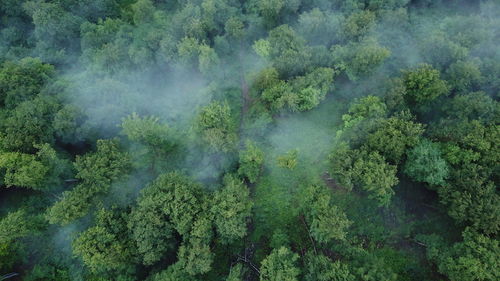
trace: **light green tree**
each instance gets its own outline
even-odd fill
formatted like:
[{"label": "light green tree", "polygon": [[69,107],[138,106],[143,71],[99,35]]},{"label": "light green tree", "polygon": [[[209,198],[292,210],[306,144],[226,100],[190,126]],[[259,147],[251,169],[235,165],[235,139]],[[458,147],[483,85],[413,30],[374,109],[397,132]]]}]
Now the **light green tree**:
[{"label": "light green tree", "polygon": [[260,281],[297,281],[301,271],[297,266],[297,261],[299,257],[296,253],[292,252],[289,248],[285,247],[278,248],[280,249],[275,249],[262,261],[260,269]]}]

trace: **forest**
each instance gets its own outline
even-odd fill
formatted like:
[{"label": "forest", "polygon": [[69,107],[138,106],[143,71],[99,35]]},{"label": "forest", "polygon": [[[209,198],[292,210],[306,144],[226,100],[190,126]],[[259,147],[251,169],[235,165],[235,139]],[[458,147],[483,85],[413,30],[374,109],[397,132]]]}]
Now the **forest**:
[{"label": "forest", "polygon": [[0,281],[137,281],[500,281],[500,165],[500,1],[494,0],[36,0],[0,0]]}]

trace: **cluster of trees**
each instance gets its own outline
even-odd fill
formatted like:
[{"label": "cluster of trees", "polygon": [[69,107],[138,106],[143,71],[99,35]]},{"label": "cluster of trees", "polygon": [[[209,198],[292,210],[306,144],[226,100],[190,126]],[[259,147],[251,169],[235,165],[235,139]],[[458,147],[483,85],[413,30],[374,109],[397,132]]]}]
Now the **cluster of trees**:
[{"label": "cluster of trees", "polygon": [[313,0],[83,0],[2,0],[0,10],[0,279],[39,280],[231,280],[292,281],[353,280],[500,280],[499,260],[500,200],[497,184],[499,178],[500,64],[498,33],[500,7],[496,1],[357,0],[341,1]]}]

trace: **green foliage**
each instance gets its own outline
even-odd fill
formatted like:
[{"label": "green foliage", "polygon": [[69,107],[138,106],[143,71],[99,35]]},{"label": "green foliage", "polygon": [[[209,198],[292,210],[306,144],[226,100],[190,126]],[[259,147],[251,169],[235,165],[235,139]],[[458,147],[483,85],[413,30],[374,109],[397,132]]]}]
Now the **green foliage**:
[{"label": "green foliage", "polygon": [[407,102],[414,105],[425,104],[435,99],[440,96],[448,94],[449,88],[444,80],[440,80],[440,72],[432,67],[431,65],[423,64],[417,68],[403,72],[403,82],[406,88],[406,98]]},{"label": "green foliage", "polygon": [[245,269],[241,263],[239,263],[234,266],[231,267],[230,272],[225,281],[244,281],[243,276],[245,272]]},{"label": "green foliage", "polygon": [[116,211],[108,211],[103,209],[98,212],[96,220],[97,222],[95,226],[89,228],[80,234],[73,242],[73,251],[75,255],[80,256],[87,267],[94,272],[104,272],[112,270],[130,270],[130,265],[135,261],[136,250],[129,239],[126,223],[126,217]]},{"label": "green foliage", "polygon": [[134,24],[138,25],[142,23],[149,22],[152,18],[151,16],[155,13],[155,8],[152,1],[150,0],[138,0],[138,1],[131,5],[131,7],[133,14],[133,18]]},{"label": "green foliage", "polygon": [[282,109],[286,106],[289,108],[294,108],[296,103],[297,96],[294,92],[290,84],[280,80],[271,87],[265,89],[262,93],[261,99],[267,104],[269,109],[273,112],[278,111]]},{"label": "green foliage", "polygon": [[292,252],[289,248],[281,247],[282,248],[275,249],[262,261],[260,269],[260,281],[276,281],[280,280],[285,281],[292,281],[299,280],[298,277],[300,273],[300,269],[297,267],[296,263],[299,258],[297,254]]},{"label": "green foliage", "polygon": [[498,236],[500,229],[500,195],[498,191],[500,64],[498,28],[499,1],[361,0],[175,0],[0,0],[0,275],[15,271],[22,280],[156,281],[165,280],[359,280],[363,281],[498,280]]},{"label": "green foliage", "polygon": [[139,253],[143,256],[143,262],[146,266],[157,261],[169,250],[173,249],[173,228],[169,222],[167,217],[162,209],[165,199],[161,196],[149,196],[147,197],[141,196],[138,202],[138,206],[132,211],[128,224],[131,231],[131,236],[135,242]]},{"label": "green foliage", "polygon": [[488,124],[491,123],[498,122],[500,117],[500,104],[495,100],[488,96],[483,92],[474,92],[455,96],[445,107],[446,112],[450,118],[462,120],[478,120],[482,123]]},{"label": "green foliage", "polygon": [[276,112],[286,108],[293,112],[300,111],[308,111],[318,106],[332,87],[333,78],[336,73],[333,69],[327,68],[320,68],[308,73],[304,76],[298,76],[294,79],[287,82],[278,79],[278,74],[273,67],[265,70],[260,73],[256,80],[256,87],[264,89],[261,98],[267,105],[271,111]]},{"label": "green foliage", "polygon": [[45,143],[52,144],[54,140],[52,122],[54,115],[58,109],[58,104],[53,98],[45,96],[39,96],[34,99],[25,101],[18,105],[9,115],[0,126],[0,149],[11,151],[16,151],[29,153],[35,150],[35,145]]},{"label": "green foliage", "polygon": [[338,261],[333,262],[333,261],[323,255],[313,255],[312,253],[308,253],[306,257],[307,262],[306,269],[307,269],[304,280],[309,281],[355,281],[355,276],[350,273],[349,267],[345,264]]},{"label": "green foliage", "polygon": [[331,41],[335,42],[340,40],[341,30],[341,22],[343,19],[343,15],[333,15],[328,11],[321,10],[315,6],[312,10],[301,13],[298,20],[297,32],[311,44],[327,45],[328,46]]},{"label": "green foliage", "polygon": [[241,20],[236,17],[231,17],[226,21],[225,26],[225,31],[228,35],[237,39],[242,39],[245,34],[244,28],[244,24]]},{"label": "green foliage", "polygon": [[19,241],[20,239],[29,235],[38,228],[38,223],[31,217],[29,215],[25,209],[21,208],[15,211],[10,212],[4,217],[0,219],[0,270],[5,271],[10,270],[10,268],[17,258],[15,254],[16,249],[19,248]]},{"label": "green foliage", "polygon": [[27,1],[24,5],[24,9],[31,18],[34,25],[34,30],[33,34],[36,41],[36,49],[41,55],[44,61],[59,62],[63,61],[68,52],[70,52],[78,47],[79,40],[78,39],[80,25],[83,21],[81,18],[67,11],[58,3]]},{"label": "green foliage", "polygon": [[122,256],[123,249],[121,244],[117,243],[114,235],[110,233],[103,227],[96,226],[89,229],[80,235],[75,241],[73,245],[75,254],[81,255],[84,262],[90,269],[96,271],[101,268],[115,269],[120,267],[122,263],[126,261],[126,256]]},{"label": "green foliage", "polygon": [[451,247],[445,246],[439,237],[432,236],[424,237],[424,241],[428,243],[427,256],[437,264],[439,272],[446,275],[452,280],[462,280],[466,281],[479,280],[497,280],[500,276],[499,265],[500,249],[498,241],[483,235],[475,232],[468,228],[462,233],[463,241],[456,243]]},{"label": "green foliage", "polygon": [[48,173],[49,167],[45,166],[42,162],[38,161],[34,155],[12,152],[8,153],[4,153],[0,154],[0,172],[4,177],[2,181],[8,187],[16,186],[33,188],[34,189],[44,189],[43,185],[46,174]]},{"label": "green foliage", "polygon": [[12,110],[14,108],[19,104],[24,101],[30,100],[40,93],[43,87],[54,75],[55,71],[53,66],[48,64],[44,64],[40,59],[27,57],[16,63],[8,61],[2,64],[0,71],[0,105]]},{"label": "green foliage", "polygon": [[[294,76],[303,73],[309,67],[311,56],[310,49],[306,47],[305,40],[298,35],[296,33],[289,25],[282,25],[275,28],[269,32],[268,43],[259,45],[258,50],[266,50],[261,48],[269,44],[269,59],[273,62],[273,66],[277,69],[279,73],[285,76]],[[264,51],[259,51],[263,54],[267,53]]]},{"label": "green foliage", "polygon": [[41,281],[45,280],[48,281],[71,281],[70,274],[68,269],[48,264],[44,264],[42,265],[35,265],[32,270],[25,276],[24,280],[31,281]]},{"label": "green foliage", "polygon": [[213,254],[210,250],[210,246],[198,240],[194,240],[186,245],[182,245],[179,247],[178,254],[179,265],[190,275],[194,275],[206,273],[211,270],[211,266],[213,259]]},{"label": "green foliage", "polygon": [[342,31],[343,35],[347,40],[358,39],[366,35],[374,25],[375,21],[375,14],[372,12],[367,10],[364,10],[354,13],[347,17],[342,27]]},{"label": "green foliage", "polygon": [[432,63],[442,68],[445,68],[454,62],[461,60],[467,57],[469,50],[466,48],[448,39],[443,31],[439,31],[429,35],[421,41],[421,45],[422,53],[424,57],[424,61],[428,63]]},{"label": "green foliage", "polygon": [[446,72],[446,77],[451,89],[460,93],[464,93],[471,90],[477,89],[482,80],[482,76],[479,67],[476,63],[467,61],[458,61],[449,67]]},{"label": "green foliage", "polygon": [[30,222],[26,210],[22,209],[16,210],[18,211],[8,213],[5,217],[0,220],[0,245],[8,244],[19,238],[23,237],[29,234],[33,227],[32,222]]},{"label": "green foliage", "polygon": [[446,162],[441,156],[441,152],[438,145],[427,140],[422,140],[421,142],[408,152],[408,158],[405,165],[404,172],[416,181],[425,182],[433,186],[437,186],[444,185],[449,172],[448,164]]},{"label": "green foliage", "polygon": [[366,153],[361,152],[361,158],[356,161],[353,166],[353,171],[354,177],[357,181],[360,187],[368,192],[368,197],[376,200],[380,206],[388,206],[390,202],[391,198],[394,194],[392,187],[396,185],[398,182],[396,175],[396,167],[391,165],[387,164],[383,156],[382,156],[376,152]]},{"label": "green foliage", "polygon": [[197,215],[202,210],[200,205],[203,194],[200,186],[187,177],[177,172],[170,173],[162,174],[142,191],[140,202],[144,202],[139,205],[145,204],[146,209],[148,205],[162,212],[169,217],[176,231],[182,235],[186,235],[190,230]]},{"label": "green foliage", "polygon": [[402,112],[402,113],[394,116],[383,121],[378,125],[378,129],[368,135],[366,142],[367,151],[377,151],[392,163],[399,163],[406,151],[414,146],[418,143],[420,137],[424,131],[424,127],[422,124],[414,122],[412,115],[407,112]]},{"label": "green foliage", "polygon": [[82,125],[86,119],[85,115],[81,109],[74,105],[64,105],[54,116],[52,126],[53,126],[56,139],[64,143],[77,143],[82,141],[88,136],[90,129]]},{"label": "green foliage", "polygon": [[127,136],[130,140],[144,144],[151,147],[155,149],[164,150],[168,150],[170,146],[169,135],[169,130],[168,126],[160,124],[158,118],[152,116],[146,117],[141,117],[136,113],[134,113],[123,119],[121,125],[122,129],[122,133]]},{"label": "green foliage", "polygon": [[296,166],[298,162],[297,158],[298,154],[298,150],[296,149],[288,151],[286,154],[280,156],[276,159],[279,167],[284,168],[291,170],[293,170]]},{"label": "green foliage", "polygon": [[199,280],[194,277],[188,274],[184,271],[179,263],[175,263],[167,268],[167,269],[155,274],[150,278],[146,279],[152,281],[176,281],[181,280],[190,281],[194,281]]},{"label": "green foliage", "polygon": [[344,46],[334,45],[331,50],[334,63],[336,66],[344,70],[350,80],[355,81],[374,72],[390,55],[391,53],[388,49],[381,46],[373,39],[369,38],[358,43],[350,43]]},{"label": "green foliage", "polygon": [[264,154],[262,150],[258,147],[252,141],[248,140],[245,143],[245,150],[240,150],[239,155],[239,166],[238,171],[239,175],[247,178],[250,183],[255,183],[258,179],[260,175],[262,168],[264,160]]},{"label": "green foliage", "polygon": [[369,152],[362,150],[352,150],[345,144],[340,144],[330,156],[331,170],[331,176],[338,181],[340,185],[348,189],[358,187],[368,192],[368,197],[376,200],[380,206],[388,206],[394,193],[392,189],[398,182],[396,175],[396,167],[387,163],[384,157],[377,152]]},{"label": "green foliage", "polygon": [[214,195],[211,211],[214,217],[214,223],[222,243],[227,244],[242,238],[247,234],[247,222],[251,214],[252,203],[250,199],[248,188],[236,177],[232,175],[227,175],[224,179],[224,185],[221,190],[217,191]]},{"label": "green foliage", "polygon": [[333,240],[345,240],[347,231],[347,229],[351,224],[344,213],[336,206],[331,204],[331,198],[325,186],[321,185],[311,185],[306,190],[304,206],[310,233],[313,238],[320,243],[326,244]]},{"label": "green foliage", "polygon": [[235,126],[233,116],[232,118],[230,108],[228,104],[214,101],[200,110],[202,111],[199,113],[196,125],[198,131],[201,135],[201,139],[206,143],[211,150],[217,151],[227,152],[234,149],[237,139],[234,127]]},{"label": "green foliage", "polygon": [[355,126],[367,118],[368,120],[375,119],[384,118],[387,113],[387,107],[383,101],[379,97],[370,95],[360,99],[356,99],[350,107],[347,114],[342,115],[342,119],[344,123],[344,128],[350,128]]},{"label": "green foliage", "polygon": [[121,152],[118,146],[118,142],[115,138],[114,140],[97,140],[97,149],[94,153],[89,153],[83,156],[78,156],[74,164],[77,171],[76,178],[81,180],[81,183],[72,190],[63,192],[61,199],[49,208],[47,212],[47,217],[50,223],[67,224],[87,214],[96,196],[107,193],[112,182],[117,180],[129,170],[130,166],[130,160],[128,154]]}]

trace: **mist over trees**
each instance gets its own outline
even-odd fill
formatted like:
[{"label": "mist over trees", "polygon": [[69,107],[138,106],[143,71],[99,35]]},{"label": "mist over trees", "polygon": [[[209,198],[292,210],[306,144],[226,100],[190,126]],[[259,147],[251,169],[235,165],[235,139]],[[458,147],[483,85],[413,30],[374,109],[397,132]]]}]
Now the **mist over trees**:
[{"label": "mist over trees", "polygon": [[201,280],[254,281],[386,281],[407,280],[500,281],[500,194],[498,189],[500,154],[500,5],[498,1],[430,0],[83,0],[0,0],[0,280],[181,281]]}]

